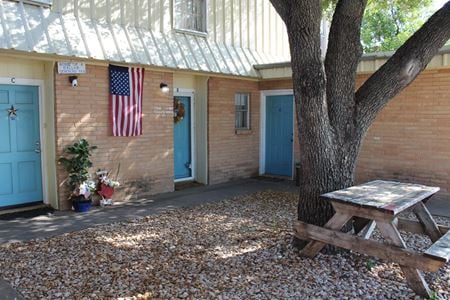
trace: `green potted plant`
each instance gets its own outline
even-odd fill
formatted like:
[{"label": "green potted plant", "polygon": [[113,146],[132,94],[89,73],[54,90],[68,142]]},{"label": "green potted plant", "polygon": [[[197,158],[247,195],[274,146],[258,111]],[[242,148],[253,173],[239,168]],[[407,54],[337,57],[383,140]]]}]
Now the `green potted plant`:
[{"label": "green potted plant", "polygon": [[95,183],[90,180],[89,169],[93,165],[90,159],[91,151],[97,148],[96,146],[91,146],[86,139],[80,139],[79,141],[68,147],[64,152],[68,154],[67,157],[62,157],[57,161],[63,165],[68,174],[66,180],[71,192],[69,199],[72,201],[72,205],[75,211],[80,212],[88,212],[92,204],[91,195],[91,191],[95,189]]}]

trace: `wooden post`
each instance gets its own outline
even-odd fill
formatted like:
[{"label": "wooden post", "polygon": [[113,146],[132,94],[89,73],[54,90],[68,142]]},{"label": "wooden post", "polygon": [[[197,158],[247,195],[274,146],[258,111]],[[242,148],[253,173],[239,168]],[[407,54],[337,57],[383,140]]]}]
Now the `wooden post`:
[{"label": "wooden post", "polygon": [[355,234],[356,235],[358,234],[369,224],[370,220],[370,219],[359,217],[354,217],[353,220],[353,226]]},{"label": "wooden post", "polygon": [[[425,227],[418,221],[400,218],[398,218],[398,223],[397,228],[400,230],[418,234],[426,234],[423,227]],[[439,225],[437,225],[441,234],[442,235],[446,234],[450,229],[449,227],[442,225],[437,224]]]},{"label": "wooden post", "polygon": [[369,239],[373,232],[376,226],[376,222],[373,220],[371,220],[368,224],[362,231],[362,237],[365,239]]},{"label": "wooden post", "polygon": [[[324,225],[324,228],[340,231],[342,228],[352,217],[351,215],[338,211],[337,211],[333,217]],[[310,241],[300,252],[300,254],[310,257],[313,257],[317,255],[317,254],[326,244],[322,242],[316,241]]]},{"label": "wooden post", "polygon": [[[420,271],[416,269],[402,265],[401,264],[401,268],[411,288],[418,294],[427,298],[431,296],[431,291],[428,286]],[[377,224],[382,236],[392,244],[406,249],[406,245],[403,240],[399,232],[392,222],[380,221],[377,220]]]},{"label": "wooden post", "polygon": [[423,226],[425,231],[432,241],[432,242],[436,242],[442,235],[438,227],[427,208],[426,207],[422,202],[418,202],[413,208],[413,211]]}]

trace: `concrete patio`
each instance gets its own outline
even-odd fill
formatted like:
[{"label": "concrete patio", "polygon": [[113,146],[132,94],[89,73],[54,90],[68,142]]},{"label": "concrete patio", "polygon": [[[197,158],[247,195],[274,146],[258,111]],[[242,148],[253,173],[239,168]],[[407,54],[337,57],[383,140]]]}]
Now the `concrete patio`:
[{"label": "concrete patio", "polygon": [[241,195],[250,194],[258,191],[272,189],[272,190],[291,191],[295,192],[296,188],[293,182],[273,179],[247,179],[208,186],[202,186],[153,196],[115,206],[103,208],[97,207],[87,213],[61,212],[57,212],[49,216],[45,215],[26,219],[22,218],[6,221],[0,221],[0,244],[46,238],[68,232],[76,231],[91,227],[109,223],[125,221],[132,218],[162,213],[169,210],[186,207],[192,207],[201,204],[215,202]]}]

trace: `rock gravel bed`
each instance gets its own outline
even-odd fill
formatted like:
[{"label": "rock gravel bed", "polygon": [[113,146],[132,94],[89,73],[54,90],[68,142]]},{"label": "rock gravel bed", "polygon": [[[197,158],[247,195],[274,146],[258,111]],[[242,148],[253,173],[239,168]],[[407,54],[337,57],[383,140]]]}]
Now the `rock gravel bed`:
[{"label": "rock gravel bed", "polygon": [[[291,247],[292,225],[296,212],[297,194],[266,191],[191,209],[181,209],[159,215],[92,228],[47,239],[7,245],[0,248],[0,276],[6,279],[28,299],[111,299],[120,298],[143,299],[157,298],[162,299],[288,299],[411,299],[418,298],[408,286],[398,266],[355,253],[345,252],[333,256],[320,254],[314,259],[303,258]],[[450,267],[448,266],[433,274],[426,274],[426,278],[437,295],[445,299],[450,299]],[[407,243],[417,248],[427,247],[431,242],[423,236],[408,234],[404,236]],[[449,223],[448,219],[440,218],[440,222]]]}]

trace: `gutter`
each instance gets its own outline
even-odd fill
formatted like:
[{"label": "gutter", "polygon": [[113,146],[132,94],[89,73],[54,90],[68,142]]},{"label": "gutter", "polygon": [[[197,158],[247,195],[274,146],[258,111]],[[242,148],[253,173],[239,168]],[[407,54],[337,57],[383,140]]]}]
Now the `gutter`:
[{"label": "gutter", "polygon": [[[380,59],[387,59],[391,57],[395,52],[396,51],[388,51],[386,52],[375,52],[371,53],[363,54],[360,61],[368,61]],[[285,62],[274,63],[268,64],[258,64],[253,66],[255,70],[259,70],[257,71],[270,69],[285,68],[291,68],[291,64],[290,60]],[[440,49],[436,55],[450,54],[450,45],[446,45]]]}]

